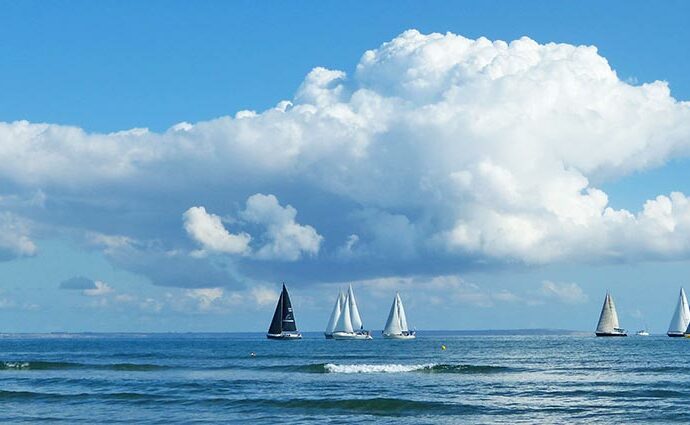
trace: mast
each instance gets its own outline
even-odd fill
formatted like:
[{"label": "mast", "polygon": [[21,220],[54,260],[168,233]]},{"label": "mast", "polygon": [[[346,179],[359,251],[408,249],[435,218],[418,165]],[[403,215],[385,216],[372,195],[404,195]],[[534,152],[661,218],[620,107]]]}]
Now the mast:
[{"label": "mast", "polygon": [[348,299],[349,309],[351,317],[351,322],[353,329],[358,330],[363,329],[363,323],[361,318],[359,312],[354,295],[353,290],[350,284],[348,292]]},{"label": "mast", "polygon": [[351,320],[351,316],[349,306],[349,294],[348,294],[343,305],[341,313],[336,325],[334,332],[339,332],[352,333],[354,332]]},{"label": "mast", "polygon": [[677,305],[673,316],[669,326],[668,333],[681,333],[685,332],[688,327],[690,323],[690,311],[687,300],[686,295],[683,288],[681,288]]},{"label": "mast", "polygon": [[339,318],[340,317],[343,304],[341,301],[344,299],[344,295],[341,290],[339,292],[335,304],[326,329],[326,334],[332,334],[334,331]]},{"label": "mast", "polygon": [[274,335],[278,335],[282,333],[282,322],[283,302],[284,292],[281,292],[271,323],[269,328],[268,333]]},{"label": "mast", "polygon": [[282,331],[293,332],[297,330],[296,323],[293,310],[288,292],[285,285],[284,283],[281,296],[282,302],[282,312],[281,316],[282,320]]}]

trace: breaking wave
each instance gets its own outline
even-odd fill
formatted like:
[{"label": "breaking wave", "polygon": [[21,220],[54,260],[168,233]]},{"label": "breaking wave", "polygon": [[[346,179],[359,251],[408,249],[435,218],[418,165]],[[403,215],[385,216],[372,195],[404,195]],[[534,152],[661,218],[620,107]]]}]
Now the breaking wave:
[{"label": "breaking wave", "polygon": [[517,369],[507,367],[479,365],[457,364],[437,364],[433,363],[421,364],[344,364],[325,363],[327,364],[315,364],[287,367],[273,367],[275,370],[279,368],[306,373],[330,373],[353,374],[380,373],[407,373],[411,372],[422,373],[472,374],[478,374],[499,373],[513,371]]}]

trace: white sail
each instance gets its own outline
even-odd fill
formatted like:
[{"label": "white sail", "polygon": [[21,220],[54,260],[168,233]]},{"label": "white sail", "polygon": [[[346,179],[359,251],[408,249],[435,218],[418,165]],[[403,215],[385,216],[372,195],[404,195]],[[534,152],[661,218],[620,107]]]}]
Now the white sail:
[{"label": "white sail", "polygon": [[353,324],[352,326],[349,304],[349,293],[343,304],[341,313],[335,327],[334,332],[354,333]]},{"label": "white sail", "polygon": [[675,311],[673,317],[669,326],[668,333],[681,333],[685,332],[688,327],[690,323],[690,309],[688,306],[686,295],[683,288],[681,288],[678,303]]},{"label": "white sail", "polygon": [[613,333],[615,329],[620,328],[618,318],[613,299],[608,292],[607,292],[602,309],[596,331],[598,333]]},{"label": "white sail", "polygon": [[348,298],[349,310],[351,319],[351,324],[354,330],[358,330],[362,329],[363,323],[359,313],[353,291],[351,284],[349,287],[347,298]]},{"label": "white sail", "polygon": [[344,300],[344,294],[340,290],[327,326],[326,331],[327,334],[332,334],[334,331],[339,318],[341,314],[342,306],[343,305],[342,300]]},{"label": "white sail", "polygon": [[401,323],[400,319],[399,310],[399,305],[398,300],[400,299],[396,296],[391,307],[384,331],[384,334],[389,335],[398,335],[402,333]]},{"label": "white sail", "polygon": [[401,298],[400,298],[399,294],[396,294],[396,299],[398,306],[398,313],[400,320],[400,326],[402,331],[405,332],[409,331],[406,315]]}]

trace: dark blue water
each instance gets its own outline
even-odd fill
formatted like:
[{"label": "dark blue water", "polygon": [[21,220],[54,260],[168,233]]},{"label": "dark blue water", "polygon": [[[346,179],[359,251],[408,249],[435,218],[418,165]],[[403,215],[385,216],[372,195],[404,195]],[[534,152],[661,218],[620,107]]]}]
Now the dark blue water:
[{"label": "dark blue water", "polygon": [[422,335],[415,341],[326,341],[315,333],[300,341],[269,341],[259,334],[193,334],[185,335],[6,335],[0,338],[0,423],[55,421],[70,423],[120,422],[175,423],[263,422],[270,423],[584,423],[690,423],[687,405],[690,399],[690,339],[660,336],[605,339],[588,336],[500,336]]}]

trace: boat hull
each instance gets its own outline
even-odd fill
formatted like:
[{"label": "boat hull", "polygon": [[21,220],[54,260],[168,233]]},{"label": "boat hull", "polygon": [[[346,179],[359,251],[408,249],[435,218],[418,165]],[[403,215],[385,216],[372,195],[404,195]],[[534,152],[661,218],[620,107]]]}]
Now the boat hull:
[{"label": "boat hull", "polygon": [[369,340],[373,339],[371,335],[367,333],[358,333],[338,332],[334,332],[331,337],[336,340]]},{"label": "boat hull", "polygon": [[331,333],[324,333],[325,339],[333,339],[333,334]]},{"label": "boat hull", "polygon": [[416,338],[416,334],[406,334],[408,335],[400,334],[383,334],[384,339],[404,340],[411,340]]},{"label": "boat hull", "polygon": [[627,337],[627,333],[623,333],[615,332],[611,333],[605,332],[597,332],[595,333],[597,337]]},{"label": "boat hull", "polygon": [[302,339],[302,337],[301,333],[297,332],[298,333],[292,333],[284,332],[280,334],[268,334],[266,335],[268,339],[281,340],[293,340]]},{"label": "boat hull", "polygon": [[670,337],[682,337],[686,335],[684,332],[667,332],[667,336]]}]

